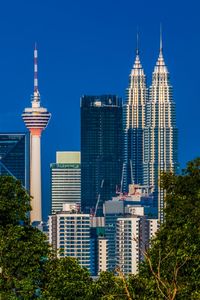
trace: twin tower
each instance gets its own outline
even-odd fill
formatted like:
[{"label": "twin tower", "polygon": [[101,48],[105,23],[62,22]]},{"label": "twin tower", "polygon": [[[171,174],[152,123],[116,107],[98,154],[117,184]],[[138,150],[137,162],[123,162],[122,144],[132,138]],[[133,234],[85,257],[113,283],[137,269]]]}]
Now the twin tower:
[{"label": "twin tower", "polygon": [[129,86],[127,92],[126,102],[124,106],[124,131],[125,135],[124,154],[124,189],[127,190],[128,184],[132,183],[145,185],[153,188],[154,192],[154,205],[158,213],[158,217],[162,222],[163,218],[164,198],[164,193],[160,188],[159,182],[161,173],[166,171],[176,173],[178,165],[178,137],[176,123],[176,118],[175,105],[172,94],[172,87],[169,80],[169,73],[163,57],[162,40],[161,36],[160,43],[160,50],[158,59],[152,75],[152,85],[147,89],[146,81],[146,77],[140,61],[139,52],[137,48],[135,62],[131,71],[129,79]]}]

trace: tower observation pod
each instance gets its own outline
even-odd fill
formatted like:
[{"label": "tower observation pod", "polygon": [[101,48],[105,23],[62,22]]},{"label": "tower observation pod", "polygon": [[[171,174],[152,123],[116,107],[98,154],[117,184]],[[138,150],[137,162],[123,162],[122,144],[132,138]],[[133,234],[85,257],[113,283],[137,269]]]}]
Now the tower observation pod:
[{"label": "tower observation pod", "polygon": [[25,109],[22,115],[23,120],[26,126],[30,132],[30,195],[33,197],[31,202],[32,210],[30,216],[31,223],[42,220],[42,213],[41,190],[41,136],[42,132],[47,126],[50,119],[51,115],[46,108],[40,106],[40,94],[38,88],[38,66],[37,62],[38,54],[36,46],[35,45],[34,54],[34,92],[31,103],[31,107]]}]

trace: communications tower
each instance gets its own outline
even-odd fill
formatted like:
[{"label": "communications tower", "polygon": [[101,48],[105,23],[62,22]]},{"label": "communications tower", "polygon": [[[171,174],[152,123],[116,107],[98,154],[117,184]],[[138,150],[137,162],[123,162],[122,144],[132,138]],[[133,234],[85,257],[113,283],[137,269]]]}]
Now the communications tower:
[{"label": "communications tower", "polygon": [[42,220],[42,214],[41,191],[41,137],[42,131],[46,128],[51,116],[47,109],[41,106],[40,99],[40,94],[38,88],[38,65],[37,61],[38,55],[37,47],[35,45],[34,54],[34,91],[31,103],[31,107],[25,108],[24,113],[23,111],[22,117],[24,121],[26,126],[30,132],[30,194],[33,198],[31,202],[32,210],[30,214],[30,218],[31,222],[40,221]]}]

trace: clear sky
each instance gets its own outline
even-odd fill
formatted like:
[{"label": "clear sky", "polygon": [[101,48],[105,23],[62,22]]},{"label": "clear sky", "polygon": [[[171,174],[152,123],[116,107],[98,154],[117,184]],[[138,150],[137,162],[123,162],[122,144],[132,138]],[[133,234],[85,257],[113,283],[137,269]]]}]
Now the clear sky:
[{"label": "clear sky", "polygon": [[49,166],[50,162],[55,162],[55,152],[59,150],[80,150],[80,95],[85,94],[95,94],[112,93],[124,97],[128,81],[128,76],[135,57],[136,37],[137,26],[139,28],[141,61],[145,69],[148,86],[151,82],[152,71],[158,56],[159,46],[159,27],[161,21],[163,26],[163,37],[164,57],[170,71],[171,83],[174,89],[174,99],[177,105],[177,123],[179,130],[179,160],[182,168],[186,162],[200,155],[200,134],[199,130],[200,112],[200,20],[199,16],[200,6],[197,0],[184,1],[136,0],[19,0],[1,1],[0,10],[0,86],[1,90],[0,99],[0,132],[24,131],[25,129],[21,116],[23,109],[30,105],[30,96],[33,90],[33,49],[35,40],[38,44],[39,58],[39,87],[42,103],[52,114],[52,118],[48,127],[43,134],[42,142],[44,211],[46,217],[49,207]]}]

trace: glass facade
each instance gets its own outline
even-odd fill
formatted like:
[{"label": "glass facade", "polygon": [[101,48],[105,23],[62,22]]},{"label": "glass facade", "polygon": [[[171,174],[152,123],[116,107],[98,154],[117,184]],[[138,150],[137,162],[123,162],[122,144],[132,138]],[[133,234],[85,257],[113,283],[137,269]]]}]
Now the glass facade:
[{"label": "glass facade", "polygon": [[0,175],[9,175],[21,181],[23,186],[28,190],[29,190],[29,133],[0,133]]},{"label": "glass facade", "polygon": [[102,96],[83,96],[81,99],[81,204],[83,211],[88,212],[94,211],[96,210],[98,215],[102,214],[103,203],[115,195],[117,186],[120,187],[122,175],[122,99],[113,95],[104,95]]},{"label": "glass facade", "polygon": [[81,198],[80,191],[81,172],[80,168],[80,164],[60,164],[54,163],[56,164],[51,164],[51,199],[52,213],[54,213],[62,210],[63,204],[67,202],[67,203],[72,202],[80,202]]},{"label": "glass facade", "polygon": [[81,199],[81,176],[80,155],[80,151],[57,151],[56,154],[56,163],[50,164],[51,174],[51,212],[54,213],[63,210],[63,204],[68,203],[80,203]]}]

